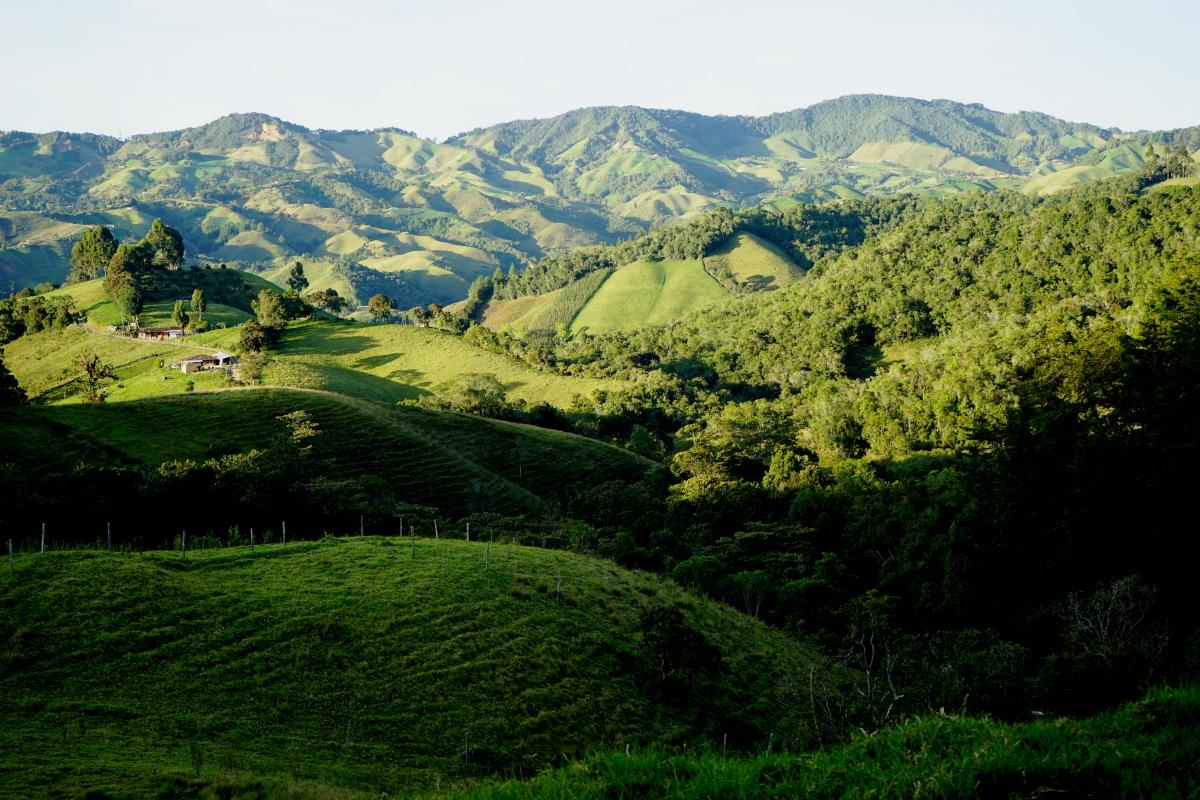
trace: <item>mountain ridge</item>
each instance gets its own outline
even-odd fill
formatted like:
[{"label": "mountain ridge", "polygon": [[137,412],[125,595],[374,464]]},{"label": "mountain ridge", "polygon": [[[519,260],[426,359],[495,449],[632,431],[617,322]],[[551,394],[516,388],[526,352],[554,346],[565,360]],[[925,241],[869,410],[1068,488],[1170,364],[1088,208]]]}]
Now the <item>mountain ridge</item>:
[{"label": "mountain ridge", "polygon": [[197,125],[141,132],[120,136],[97,132],[60,128],[44,131],[28,131],[16,128],[0,130],[0,134],[18,133],[36,136],[86,136],[121,143],[134,139],[197,130],[231,118],[257,117],[313,133],[355,133],[396,132],[440,144],[502,126],[544,122],[580,112],[599,110],[635,110],[656,113],[683,115],[717,121],[724,120],[746,122],[775,120],[848,100],[877,99],[898,100],[932,106],[951,106],[981,111],[997,115],[1016,117],[1031,116],[1069,124],[1128,134],[1183,131],[1195,126],[1160,129],[1152,128],[1124,128],[1118,125],[1101,125],[1079,120],[1071,120],[1031,108],[1008,112],[991,108],[982,102],[964,102],[948,98],[922,98],[913,96],[866,92],[849,94],[821,100],[811,104],[759,115],[751,114],[708,114],[681,108],[646,106],[635,104],[602,104],[577,107],[544,117],[518,117],[461,131],[441,138],[421,135],[411,130],[394,125],[387,125],[365,128],[337,128],[311,127],[265,111],[231,111],[208,122]]},{"label": "mountain ridge", "polygon": [[12,288],[65,278],[71,241],[86,225],[109,224],[121,238],[140,236],[155,216],[181,231],[193,259],[274,273],[299,258],[312,266],[317,288],[335,287],[356,304],[383,288],[402,305],[460,300],[473,280],[578,246],[615,242],[657,224],[720,206],[785,205],[893,193],[941,195],[1006,188],[1043,192],[1137,168],[1151,143],[1200,145],[1200,128],[1148,133],[1069,122],[1036,111],[1007,114],[976,104],[874,95],[852,95],[761,117],[713,115],[636,106],[600,106],[577,109],[545,119],[513,120],[435,141],[397,127],[356,130],[313,129],[260,112],[230,114],[198,126],[122,138],[86,133],[0,133],[0,275]]}]

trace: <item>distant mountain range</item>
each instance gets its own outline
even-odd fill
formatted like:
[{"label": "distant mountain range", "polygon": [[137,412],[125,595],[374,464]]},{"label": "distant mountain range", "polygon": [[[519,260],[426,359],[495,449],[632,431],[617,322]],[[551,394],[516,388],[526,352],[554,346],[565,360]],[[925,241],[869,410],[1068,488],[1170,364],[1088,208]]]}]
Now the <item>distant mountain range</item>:
[{"label": "distant mountain range", "polygon": [[765,117],[726,117],[632,107],[583,108],[550,119],[509,122],[459,135],[440,143],[394,128],[366,131],[311,130],[264,114],[233,114],[197,128],[120,138],[92,134],[0,132],[0,291],[65,277],[69,247],[85,224],[108,223],[123,237],[140,236],[156,216],[183,232],[190,260],[227,262],[277,278],[296,259],[303,260],[315,287],[333,286],[356,302],[380,290],[404,305],[460,299],[473,278],[564,248],[614,240],[656,223],[718,205],[783,204],[898,192],[941,194],[1008,187],[1043,193],[1141,167],[1146,146],[1200,145],[1200,128],[1135,133],[1060,120],[1041,113],[1006,114],[949,101],[859,94]]}]

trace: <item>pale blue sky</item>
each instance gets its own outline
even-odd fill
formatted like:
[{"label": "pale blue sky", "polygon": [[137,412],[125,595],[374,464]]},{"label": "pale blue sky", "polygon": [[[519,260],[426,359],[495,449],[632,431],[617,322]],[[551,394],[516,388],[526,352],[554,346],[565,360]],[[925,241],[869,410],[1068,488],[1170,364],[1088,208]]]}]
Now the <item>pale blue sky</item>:
[{"label": "pale blue sky", "polygon": [[1002,111],[1037,110],[1072,120],[1133,129],[1200,125],[1200,2],[1028,2],[878,2],[751,0],[592,0],[425,0],[258,1],[254,0],[59,2],[52,0],[3,0],[0,72],[4,77],[0,130],[85,130],[126,135],[196,125],[234,111],[263,111],[313,128],[403,127],[439,139],[471,128],[517,118],[549,116],[584,105],[629,104],[725,114],[760,114],[785,110],[850,93],[870,92],[977,102]]}]

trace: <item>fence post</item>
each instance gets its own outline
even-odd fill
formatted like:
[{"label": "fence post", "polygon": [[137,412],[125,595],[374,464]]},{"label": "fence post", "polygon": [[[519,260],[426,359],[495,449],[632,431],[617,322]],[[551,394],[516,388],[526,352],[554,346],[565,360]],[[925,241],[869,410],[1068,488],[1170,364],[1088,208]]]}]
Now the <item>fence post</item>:
[{"label": "fence post", "polygon": [[470,524],[468,521],[466,524],[466,541],[470,542]]},{"label": "fence post", "polygon": [[46,523],[43,522],[41,526],[41,543],[40,552],[44,554],[45,550],[45,543]]},{"label": "fence post", "polygon": [[436,516],[433,521],[434,528],[435,532],[435,540],[439,538],[438,526]]},{"label": "fence post", "polygon": [[186,530],[183,530],[182,533],[181,543],[183,555],[186,557]]},{"label": "fence post", "polygon": [[12,577],[14,568],[13,565],[13,549],[12,542],[11,538],[7,540],[7,545],[8,557],[10,572],[10,578]]},{"label": "fence post", "polygon": [[493,539],[489,538],[485,550],[485,569],[488,569],[490,566],[490,548]]},{"label": "fence post", "polygon": [[364,537],[364,517],[360,513],[360,534],[359,532],[360,537]]},{"label": "fence post", "polygon": [[112,548],[111,531],[111,522],[107,522],[106,525],[107,549],[110,553]]},{"label": "fence post", "polygon": [[282,544],[286,546],[286,520],[281,521],[282,533]]},{"label": "fence post", "polygon": [[250,541],[252,549],[253,550],[255,546],[254,530],[251,526],[250,531]]}]

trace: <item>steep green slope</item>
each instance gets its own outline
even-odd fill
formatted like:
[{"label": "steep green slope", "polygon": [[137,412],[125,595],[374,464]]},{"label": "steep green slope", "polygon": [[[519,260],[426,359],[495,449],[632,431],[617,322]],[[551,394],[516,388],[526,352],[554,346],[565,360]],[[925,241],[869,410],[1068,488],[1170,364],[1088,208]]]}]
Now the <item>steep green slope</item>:
[{"label": "steep green slope", "polygon": [[263,378],[270,385],[323,389],[368,399],[394,402],[418,398],[436,391],[440,385],[467,374],[482,373],[495,375],[505,386],[511,398],[532,403],[544,402],[566,409],[576,395],[589,397],[597,390],[622,385],[612,381],[573,378],[534,369],[512,357],[480,349],[447,332],[404,325],[360,325],[312,322],[291,325]]},{"label": "steep green slope", "polygon": [[495,300],[486,304],[481,314],[481,324],[496,329],[508,327],[514,330],[539,330],[556,331],[559,325],[570,325],[575,318],[611,273],[612,269],[598,269],[559,289],[540,295],[530,295],[510,300]]},{"label": "steep green slope", "polygon": [[750,233],[739,232],[703,259],[707,268],[714,276],[729,275],[739,284],[753,291],[774,290],[788,285],[801,277],[804,272],[776,246]]},{"label": "steep green slope", "polygon": [[691,311],[721,303],[733,296],[706,272],[699,260],[665,260],[641,260],[617,269],[607,278],[571,323],[572,332],[584,331],[599,332],[670,322]]},{"label": "steep green slope", "polygon": [[[786,636],[728,608],[693,597],[668,582],[585,557],[497,543],[367,537],[311,543],[148,554],[58,553],[17,555],[13,573],[1,581],[0,689],[7,705],[0,726],[0,773],[6,793],[23,796],[119,797],[233,796],[368,797],[447,788],[464,777],[530,774],[558,760],[608,748],[711,742],[728,732],[739,747],[769,736],[799,745],[810,737],[789,687],[807,680],[815,659]],[[682,622],[715,649],[712,671],[695,697],[664,697],[656,652],[641,633],[641,613],[648,607],[678,608]],[[220,785],[239,785],[245,789],[223,794]]]},{"label": "steep green slope", "polygon": [[[594,248],[569,254],[559,259],[561,270],[555,272],[544,262],[525,274],[506,277],[503,282],[492,281],[492,296],[476,314],[481,325],[496,329],[507,328],[512,331],[557,331],[561,325],[577,332],[587,328],[595,332],[671,322],[687,313],[719,303],[737,294],[772,291],[795,281],[805,272],[777,246],[744,229],[714,233],[710,244],[702,244],[707,238],[692,239],[689,232],[698,226],[719,226],[718,217],[729,212],[720,209],[684,225],[655,229],[649,235],[623,243],[617,248]],[[675,236],[674,243],[638,256],[637,244],[655,235],[664,238]],[[704,257],[662,260],[661,255],[679,250],[681,245],[691,252],[705,252]],[[801,250],[821,247],[819,235],[796,237]],[[524,293],[560,281],[567,281],[560,288],[529,294]]]},{"label": "steep green slope", "polygon": [[154,466],[171,459],[201,459],[216,453],[266,451],[277,445],[284,428],[276,417],[297,410],[307,410],[323,431],[308,461],[297,466],[305,475],[355,479],[364,475],[374,476],[405,501],[430,505],[454,514],[476,511],[538,514],[562,505],[574,495],[611,479],[637,483],[653,465],[624,450],[571,434],[511,423],[407,407],[392,407],[324,393],[273,389],[249,389],[181,395],[93,405],[36,406],[7,412],[0,429],[5,461],[33,471],[67,469],[97,453],[101,463]]}]

